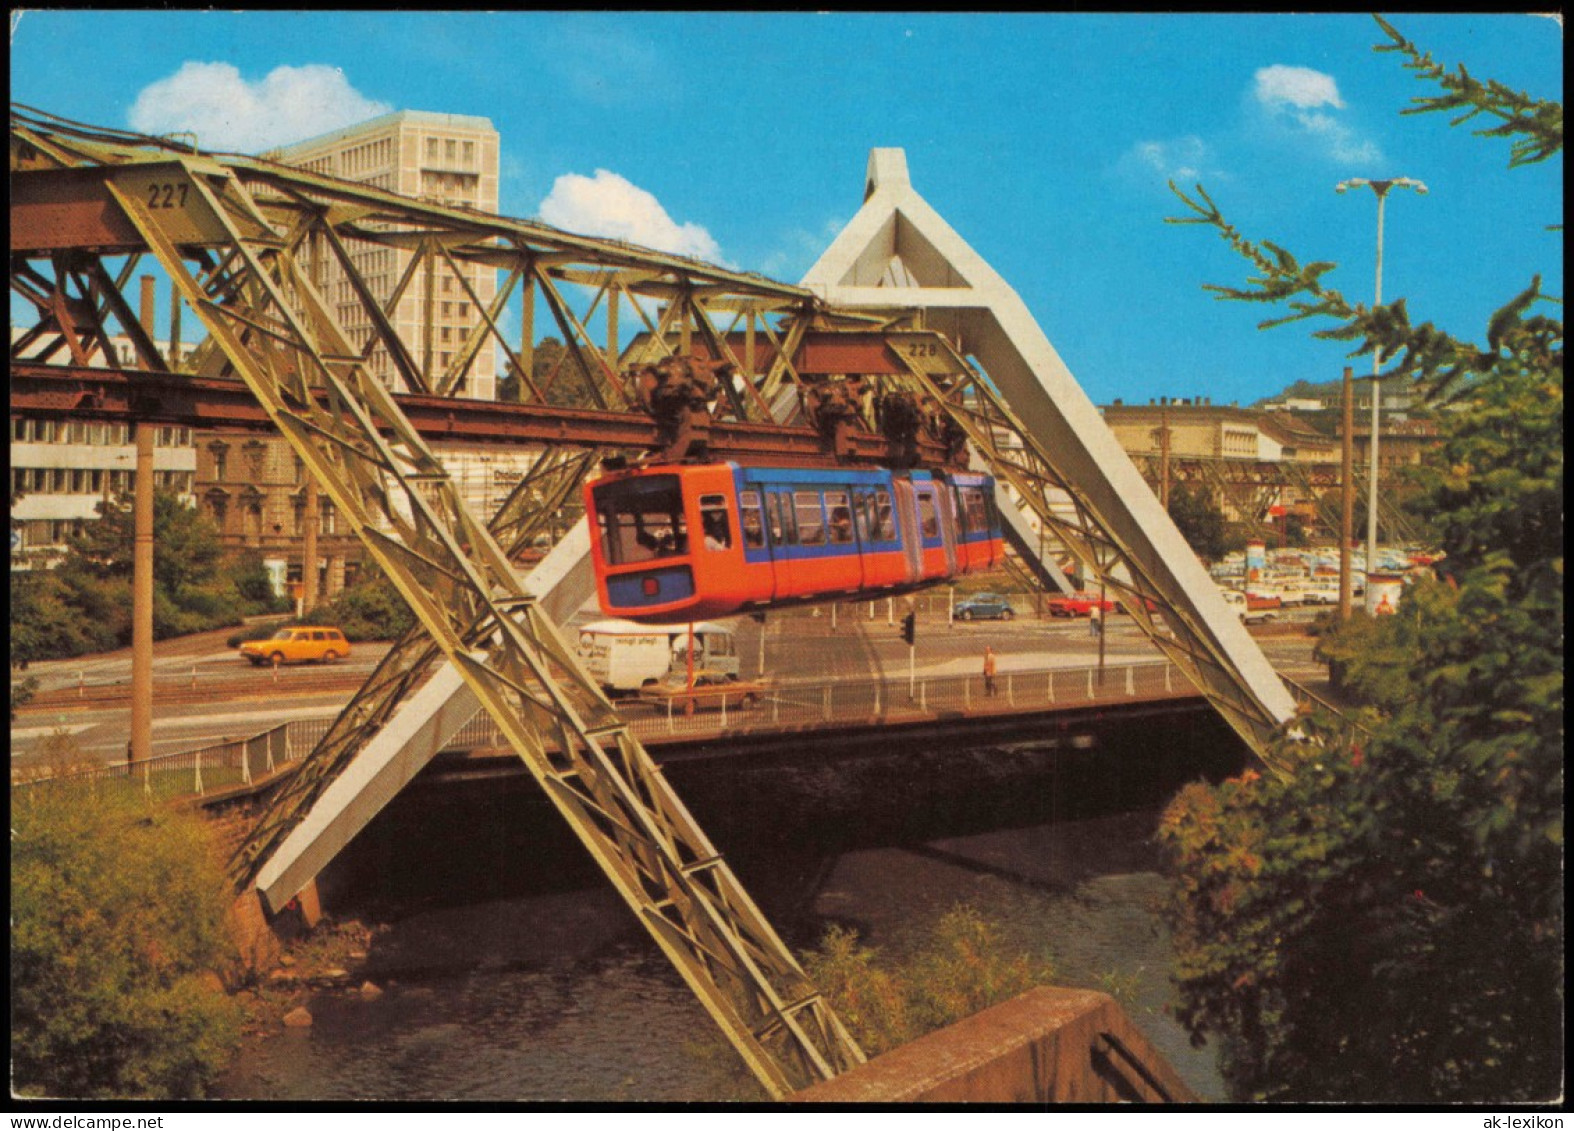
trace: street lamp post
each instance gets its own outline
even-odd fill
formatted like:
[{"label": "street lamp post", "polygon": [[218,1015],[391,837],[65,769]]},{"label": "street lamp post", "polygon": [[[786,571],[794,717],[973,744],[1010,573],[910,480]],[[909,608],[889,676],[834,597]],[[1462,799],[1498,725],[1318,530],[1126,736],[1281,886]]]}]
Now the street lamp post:
[{"label": "street lamp post", "polygon": [[[1378,535],[1378,506],[1379,428],[1381,353],[1373,348],[1373,372],[1366,563],[1368,582],[1364,599],[1370,613],[1372,597],[1371,575],[1376,566]],[[1372,188],[1377,200],[1375,310],[1382,302],[1384,207],[1388,192],[1395,187],[1410,188],[1423,195],[1428,191],[1424,184],[1414,179],[1401,177],[1381,180],[1354,178],[1338,183],[1336,192],[1343,193],[1349,188],[1365,186]]]}]

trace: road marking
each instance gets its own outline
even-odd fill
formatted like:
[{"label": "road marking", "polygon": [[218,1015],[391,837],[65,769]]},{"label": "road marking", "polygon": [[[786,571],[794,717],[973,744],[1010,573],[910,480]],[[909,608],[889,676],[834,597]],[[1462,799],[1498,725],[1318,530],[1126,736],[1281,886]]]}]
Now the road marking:
[{"label": "road marking", "polygon": [[272,723],[283,721],[307,721],[322,718],[332,718],[337,716],[338,710],[310,714],[286,712],[288,719],[281,719],[281,711],[276,708],[272,710],[201,715],[182,719],[170,719],[154,722],[155,729],[189,729],[217,724],[264,721]]},{"label": "road marking", "polygon": [[98,723],[63,725],[25,728],[13,728],[10,732],[11,740],[38,738],[51,736],[58,733],[74,734],[96,727]]}]

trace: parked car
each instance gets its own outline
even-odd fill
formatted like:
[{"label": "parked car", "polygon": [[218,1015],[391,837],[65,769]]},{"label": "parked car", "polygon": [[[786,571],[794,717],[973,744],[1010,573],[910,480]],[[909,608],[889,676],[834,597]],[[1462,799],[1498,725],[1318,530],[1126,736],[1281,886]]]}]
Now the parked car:
[{"label": "parked car", "polygon": [[1101,599],[1097,594],[1085,593],[1078,593],[1070,595],[1061,594],[1050,599],[1047,606],[1051,616],[1064,617],[1090,616],[1094,608],[1098,606],[1105,615],[1117,609],[1117,603],[1111,599]]},{"label": "parked car", "polygon": [[691,686],[686,672],[675,672],[663,681],[647,685],[638,693],[641,699],[664,711],[669,709],[691,715],[698,709],[721,709],[724,705],[729,708],[751,709],[764,697],[768,689],[764,681],[739,679],[715,670],[696,670]]},{"label": "parked car", "polygon": [[989,593],[978,593],[956,603],[953,612],[956,619],[966,621],[977,619],[993,619],[1010,620],[1014,615],[1014,610],[1009,600],[1003,596]]},{"label": "parked car", "polygon": [[326,626],[291,626],[279,629],[266,639],[243,642],[239,649],[241,656],[256,666],[304,662],[331,663],[348,656],[351,651],[350,644],[340,629]]}]

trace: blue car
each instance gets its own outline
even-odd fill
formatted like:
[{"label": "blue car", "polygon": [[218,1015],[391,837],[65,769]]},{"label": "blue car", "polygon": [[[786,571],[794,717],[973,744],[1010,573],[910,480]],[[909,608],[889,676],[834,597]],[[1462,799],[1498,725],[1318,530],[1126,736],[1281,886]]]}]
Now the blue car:
[{"label": "blue car", "polygon": [[957,603],[954,608],[955,619],[966,621],[977,619],[993,619],[1010,620],[1014,615],[1014,610],[1007,598],[996,594],[980,593],[971,596]]}]

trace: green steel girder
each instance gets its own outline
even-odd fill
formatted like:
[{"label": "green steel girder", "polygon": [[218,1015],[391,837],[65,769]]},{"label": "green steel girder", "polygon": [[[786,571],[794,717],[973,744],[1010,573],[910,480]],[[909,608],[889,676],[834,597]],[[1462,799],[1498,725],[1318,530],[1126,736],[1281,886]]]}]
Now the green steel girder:
[{"label": "green steel girder", "polygon": [[[99,169],[104,206],[129,222],[140,248],[121,243],[104,254],[150,251],[207,330],[216,357],[244,381],[340,514],[404,597],[439,653],[453,664],[506,739],[765,1087],[777,1097],[863,1061],[862,1053],[660,773],[517,576],[493,533],[467,511],[446,471],[362,361],[362,348],[345,337],[299,258],[294,216],[253,195],[268,175],[247,184],[227,163],[181,156],[111,162]],[[385,673],[390,690],[414,679],[426,650],[409,647]],[[376,701],[361,704],[342,729],[357,730],[381,709]],[[477,238],[496,239],[496,227],[481,223]]]},{"label": "green steel girder", "polygon": [[[353,300],[369,330],[355,344],[369,359],[372,348],[383,347],[398,378],[409,391],[452,392],[484,350],[496,346],[526,377],[522,389],[528,398],[543,392],[529,384],[536,300],[543,302],[569,350],[592,380],[602,406],[626,406],[617,330],[620,319],[630,312],[647,328],[656,350],[664,349],[669,329],[686,342],[695,331],[714,340],[717,315],[742,312],[773,339],[820,318],[824,306],[808,290],[748,273],[604,239],[576,236],[538,224],[398,196],[394,193],[253,158],[226,155],[205,160],[243,187],[270,241],[282,241],[314,264],[303,277],[314,278],[320,256],[331,256],[353,291]],[[175,142],[85,126],[12,105],[12,173],[142,164],[196,152]],[[395,305],[440,263],[455,278],[480,315],[447,369],[439,372],[429,350],[415,347],[434,340],[430,309],[408,342],[401,340],[391,321]],[[511,288],[526,280],[521,337],[511,343],[501,329],[502,298],[486,305],[464,282],[461,265],[480,264],[503,271]],[[382,304],[351,258],[354,249],[384,247],[410,253],[402,278]],[[175,237],[176,244],[202,256],[211,299],[235,302],[244,297],[216,290],[235,281],[225,261],[195,249],[223,247],[222,237],[188,228]],[[728,387],[723,413],[743,422],[769,422],[767,391],[741,384]],[[136,252],[136,239],[119,226],[95,246],[105,251]],[[779,361],[769,383],[798,380],[789,363]],[[211,346],[197,362],[214,364]]]}]

